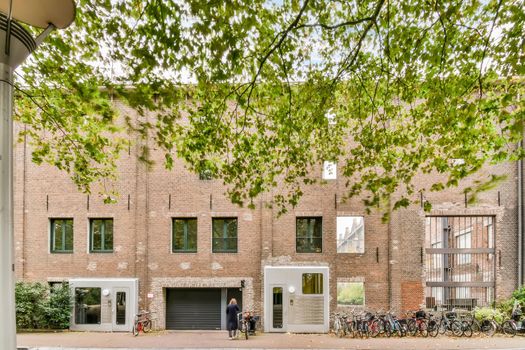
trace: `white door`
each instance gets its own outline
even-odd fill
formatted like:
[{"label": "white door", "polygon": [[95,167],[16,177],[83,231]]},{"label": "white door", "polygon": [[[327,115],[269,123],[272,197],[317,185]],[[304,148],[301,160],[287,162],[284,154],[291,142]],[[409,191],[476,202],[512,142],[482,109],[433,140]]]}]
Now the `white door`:
[{"label": "white door", "polygon": [[271,312],[270,321],[270,331],[275,332],[286,332],[286,310],[285,285],[271,285],[271,297],[270,314]]},{"label": "white door", "polygon": [[132,311],[130,295],[129,288],[125,287],[117,287],[113,289],[112,304],[112,331],[130,331],[132,328],[131,311]]}]

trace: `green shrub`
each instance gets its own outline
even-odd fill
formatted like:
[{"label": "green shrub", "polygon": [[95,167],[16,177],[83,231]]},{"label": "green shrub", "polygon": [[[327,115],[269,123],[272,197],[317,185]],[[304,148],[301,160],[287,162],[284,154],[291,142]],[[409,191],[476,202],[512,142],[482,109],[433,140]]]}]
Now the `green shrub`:
[{"label": "green shrub", "polygon": [[512,295],[512,299],[519,301],[522,306],[525,305],[525,285],[522,285],[521,287],[514,291]]},{"label": "green shrub", "polygon": [[16,310],[16,320],[17,328],[25,328],[29,329],[40,328],[43,323],[45,323],[44,306],[42,302],[46,297],[48,290],[44,284],[38,282],[34,283],[22,282],[17,282],[15,288]]},{"label": "green shrub", "polygon": [[68,283],[63,283],[58,286],[52,288],[44,306],[44,313],[49,328],[58,329],[64,329],[69,328],[72,305],[72,298]]},{"label": "green shrub", "polygon": [[475,318],[479,321],[483,320],[484,319],[490,319],[494,318],[498,323],[501,323],[506,318],[505,316],[500,310],[487,307],[482,307],[484,308],[479,308],[475,310]]},{"label": "green shrub", "polygon": [[18,282],[15,288],[16,310],[16,323],[18,329],[43,329],[48,328],[61,329],[68,328],[72,304],[71,294],[67,283],[64,283],[50,291],[49,285],[38,282]]}]

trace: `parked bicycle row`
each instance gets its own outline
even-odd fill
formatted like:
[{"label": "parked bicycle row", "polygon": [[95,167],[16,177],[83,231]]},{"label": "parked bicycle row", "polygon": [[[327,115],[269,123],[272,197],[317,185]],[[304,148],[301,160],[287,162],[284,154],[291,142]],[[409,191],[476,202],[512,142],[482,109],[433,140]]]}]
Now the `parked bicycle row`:
[{"label": "parked bicycle row", "polygon": [[352,310],[349,314],[335,313],[330,316],[331,331],[339,337],[365,338],[382,336],[387,337],[396,336],[400,337],[409,336],[435,337],[440,334],[458,337],[468,337],[480,335],[492,336],[499,332],[513,337],[518,333],[525,333],[525,322],[521,321],[521,314],[514,314],[508,319],[498,320],[494,317],[488,318],[476,319],[474,311],[468,311],[458,310],[438,312],[420,310],[407,312],[401,316],[397,316],[391,311],[384,312],[380,311],[376,312],[357,310]]}]

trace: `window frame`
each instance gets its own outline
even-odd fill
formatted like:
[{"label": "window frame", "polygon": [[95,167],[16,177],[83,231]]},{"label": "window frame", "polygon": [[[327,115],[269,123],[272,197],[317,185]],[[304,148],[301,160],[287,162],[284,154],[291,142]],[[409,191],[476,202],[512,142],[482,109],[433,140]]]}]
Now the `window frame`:
[{"label": "window frame", "polygon": [[[89,218],[89,253],[113,253],[114,251],[114,239],[115,227],[114,218],[106,217],[102,218]],[[104,222],[104,231],[101,235],[101,239],[102,247],[106,248],[105,247],[105,233],[106,221],[107,221],[111,220],[113,224],[112,227],[112,246],[111,250],[107,249],[94,250],[93,245],[93,224],[95,220],[100,220]]]},{"label": "window frame", "polygon": [[[197,253],[198,249],[198,217],[172,217],[171,241],[171,253]],[[175,241],[176,225],[176,221],[184,222],[183,231],[184,236],[183,240],[185,248],[183,249],[175,249]],[[196,228],[195,231],[195,249],[191,249],[187,248],[188,246],[189,228],[189,224],[188,226],[190,220],[194,220]]]},{"label": "window frame", "polygon": [[[304,295],[324,295],[324,273],[320,272],[303,272],[301,275],[301,293]],[[306,292],[305,289],[305,277],[308,275],[312,276],[313,285],[311,286],[313,291],[313,292]],[[320,288],[320,291],[316,292],[315,291]]]},{"label": "window frame", "polygon": [[322,176],[322,180],[326,181],[330,181],[337,180],[337,163],[336,161],[325,160],[323,163]]},{"label": "window frame", "polygon": [[[49,218],[50,228],[50,253],[55,254],[72,254],[74,251],[74,218]],[[56,249],[55,244],[55,238],[56,236],[55,231],[55,227],[54,223],[57,221],[68,221],[70,220],[72,224],[71,226],[72,228],[71,236],[72,234],[72,245],[71,250],[65,249],[60,249]],[[62,231],[62,246],[65,248],[65,238],[66,234],[65,230],[65,226],[63,226]]]},{"label": "window frame", "polygon": [[[322,216],[301,216],[296,218],[296,237],[295,241],[296,253],[304,253],[308,254],[309,253],[313,253],[318,254],[323,252],[323,220]],[[298,250],[299,246],[298,244],[299,240],[304,240],[319,241],[319,251],[312,249],[312,243],[308,243],[309,250]],[[298,227],[299,229],[298,220],[308,220],[306,236],[298,236]],[[311,220],[320,220],[320,237],[315,237],[314,233],[316,224],[310,225]]]},{"label": "window frame", "polygon": [[[212,253],[238,253],[238,239],[239,235],[238,218],[236,217],[212,217]],[[235,250],[231,249],[224,250],[224,242],[229,239],[231,239],[227,237],[227,232],[226,227],[228,226],[223,223],[222,232],[222,237],[214,237],[214,232],[215,222],[219,220],[235,220],[235,234],[236,232],[235,238],[236,246]],[[215,244],[214,244],[216,240],[223,240],[221,245],[223,249],[219,250],[215,250]]]}]

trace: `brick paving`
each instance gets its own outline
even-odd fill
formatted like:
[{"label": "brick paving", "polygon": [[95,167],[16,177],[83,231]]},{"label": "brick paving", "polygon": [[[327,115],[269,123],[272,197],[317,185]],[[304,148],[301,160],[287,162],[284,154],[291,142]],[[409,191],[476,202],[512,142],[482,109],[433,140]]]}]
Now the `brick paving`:
[{"label": "brick paving", "polygon": [[503,336],[467,338],[451,338],[447,337],[427,338],[400,338],[354,339],[345,338],[341,339],[329,334],[287,334],[269,333],[259,334],[248,339],[228,340],[226,331],[212,331],[208,332],[196,331],[162,331],[139,335],[135,337],[129,333],[73,332],[49,333],[26,333],[17,335],[17,344],[19,349],[40,350],[49,350],[88,349],[92,350],[107,349],[207,349],[306,349],[310,350],[319,349],[402,349],[413,350],[420,349],[424,350],[437,349],[445,350],[458,349],[525,349],[525,337],[519,336],[512,338]]}]

